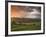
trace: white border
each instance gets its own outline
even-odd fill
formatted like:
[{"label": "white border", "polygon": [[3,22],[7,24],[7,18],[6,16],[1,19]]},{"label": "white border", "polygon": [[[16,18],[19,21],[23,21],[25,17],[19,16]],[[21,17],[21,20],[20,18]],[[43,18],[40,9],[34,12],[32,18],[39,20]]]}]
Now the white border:
[{"label": "white border", "polygon": [[[41,4],[32,4],[20,3],[13,3],[9,2],[8,5],[8,35],[17,34],[22,34],[33,33],[42,33],[43,31],[43,5]],[[10,19],[11,15],[10,17],[11,13],[11,5],[16,5],[27,6],[40,6],[41,8],[41,30],[31,31],[17,31],[11,32],[11,17]]]}]

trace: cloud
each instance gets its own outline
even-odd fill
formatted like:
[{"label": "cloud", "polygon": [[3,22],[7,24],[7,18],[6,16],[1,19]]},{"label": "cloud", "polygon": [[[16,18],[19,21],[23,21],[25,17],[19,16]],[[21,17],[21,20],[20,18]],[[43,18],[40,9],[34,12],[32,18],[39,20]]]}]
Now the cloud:
[{"label": "cloud", "polygon": [[40,18],[41,13],[39,12],[35,9],[33,9],[33,12],[29,12],[25,14],[27,15],[23,18],[33,18],[31,19],[38,18],[36,19]]}]

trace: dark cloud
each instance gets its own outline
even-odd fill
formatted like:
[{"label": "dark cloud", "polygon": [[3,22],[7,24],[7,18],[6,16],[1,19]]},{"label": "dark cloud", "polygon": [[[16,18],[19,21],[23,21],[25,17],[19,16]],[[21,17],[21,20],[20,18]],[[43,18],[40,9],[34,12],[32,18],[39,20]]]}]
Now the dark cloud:
[{"label": "dark cloud", "polygon": [[23,6],[15,5],[13,6],[17,8],[16,9],[21,11],[22,10],[28,12],[32,12],[33,10],[31,9],[35,9],[34,8],[38,10],[40,13],[41,11],[41,7],[37,7],[31,6]]}]

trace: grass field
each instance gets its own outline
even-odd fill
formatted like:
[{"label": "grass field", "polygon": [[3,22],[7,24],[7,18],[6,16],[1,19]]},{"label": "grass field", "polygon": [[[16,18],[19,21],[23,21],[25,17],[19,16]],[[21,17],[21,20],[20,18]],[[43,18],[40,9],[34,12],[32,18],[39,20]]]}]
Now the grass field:
[{"label": "grass field", "polygon": [[36,30],[40,30],[41,28],[41,21],[38,21],[36,20],[31,22],[25,23],[16,23],[16,21],[12,21],[11,24],[11,31],[27,31]]}]

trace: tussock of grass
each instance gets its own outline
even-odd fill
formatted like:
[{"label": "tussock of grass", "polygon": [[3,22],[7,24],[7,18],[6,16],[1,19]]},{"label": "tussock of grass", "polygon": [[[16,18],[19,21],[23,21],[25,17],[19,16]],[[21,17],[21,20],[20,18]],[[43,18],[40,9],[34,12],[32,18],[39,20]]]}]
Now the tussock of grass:
[{"label": "tussock of grass", "polygon": [[40,30],[41,28],[41,24],[39,20],[39,22],[35,21],[37,22],[34,22],[26,24],[20,23],[18,24],[14,22],[12,22],[11,27],[11,31],[24,31],[35,30]]}]

